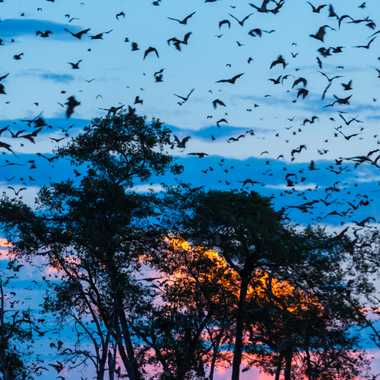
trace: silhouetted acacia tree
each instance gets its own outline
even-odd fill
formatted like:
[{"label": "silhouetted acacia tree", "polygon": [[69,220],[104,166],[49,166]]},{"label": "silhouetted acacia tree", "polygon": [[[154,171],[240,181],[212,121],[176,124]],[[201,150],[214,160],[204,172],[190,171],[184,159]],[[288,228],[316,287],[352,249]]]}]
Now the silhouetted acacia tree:
[{"label": "silhouetted acacia tree", "polygon": [[32,372],[25,362],[24,353],[25,345],[32,341],[35,324],[29,311],[18,310],[19,302],[14,297],[7,293],[5,287],[9,284],[10,277],[3,276],[0,279],[0,378],[3,380],[27,380],[32,379]]},{"label": "silhouetted acacia tree", "polygon": [[247,295],[250,282],[254,279],[256,270],[264,265],[278,264],[291,258],[290,233],[282,225],[281,214],[275,212],[270,206],[269,200],[261,197],[255,193],[240,193],[211,191],[206,193],[200,193],[193,197],[192,212],[188,220],[184,221],[186,231],[191,240],[210,248],[215,248],[220,255],[226,260],[228,264],[239,276],[239,286],[237,304],[233,311],[234,327],[235,325],[232,373],[232,379],[237,380],[239,376],[243,350],[243,340],[247,324]]},{"label": "silhouetted acacia tree", "polygon": [[[349,327],[366,317],[360,312],[361,303],[358,295],[370,291],[369,283],[362,279],[354,280],[345,268],[352,257],[352,243],[343,235],[329,235],[321,230],[307,229],[303,231],[286,225],[282,213],[274,211],[270,204],[270,200],[255,193],[210,191],[202,192],[189,190],[182,195],[183,209],[179,212],[177,225],[183,236],[195,243],[214,250],[222,257],[235,275],[229,286],[237,297],[229,315],[234,329],[230,342],[233,348],[232,379],[239,379],[243,352],[260,354],[264,344],[269,347],[272,354],[277,352],[277,379],[282,369],[286,380],[291,380],[293,361],[296,354],[321,350],[325,359],[331,354],[356,348],[356,340],[349,337]],[[354,364],[345,366],[346,371],[360,370],[365,361],[357,360]],[[328,367],[331,374],[338,366],[330,360]],[[303,323],[309,327],[302,330]]]},{"label": "silhouetted acacia tree", "polygon": [[[149,225],[155,214],[153,198],[134,193],[132,188],[137,183],[148,178],[153,174],[161,174],[170,167],[172,160],[167,151],[172,144],[170,131],[157,120],[150,122],[139,116],[131,108],[126,112],[115,112],[111,110],[104,118],[94,120],[84,131],[67,146],[59,150],[58,156],[70,158],[86,174],[78,181],[69,181],[52,184],[43,188],[38,195],[38,208],[34,210],[16,200],[3,199],[0,208],[0,220],[6,227],[14,244],[15,253],[25,255],[42,255],[47,257],[50,265],[60,272],[61,280],[55,287],[55,294],[47,300],[46,306],[48,310],[72,317],[76,325],[92,344],[95,354],[89,355],[85,351],[73,353],[86,355],[95,363],[98,379],[103,379],[111,346],[117,345],[117,353],[124,365],[130,379],[135,380],[142,378],[144,353],[134,339],[131,325],[146,303],[151,301],[150,293],[140,278],[141,258],[152,246],[158,237],[151,229]],[[174,165],[170,168],[176,173],[180,168]]]}]

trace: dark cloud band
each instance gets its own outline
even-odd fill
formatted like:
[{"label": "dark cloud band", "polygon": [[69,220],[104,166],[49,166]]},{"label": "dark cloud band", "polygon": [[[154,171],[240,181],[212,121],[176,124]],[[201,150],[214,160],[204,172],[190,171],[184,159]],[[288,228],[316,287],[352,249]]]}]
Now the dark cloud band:
[{"label": "dark cloud band", "polygon": [[66,24],[53,22],[48,20],[28,19],[6,19],[0,22],[0,38],[11,38],[31,35],[35,36],[37,31],[43,31],[50,30],[52,33],[49,38],[64,39],[73,40],[69,33],[64,30],[65,28],[69,29],[74,32],[81,30],[78,27]]}]

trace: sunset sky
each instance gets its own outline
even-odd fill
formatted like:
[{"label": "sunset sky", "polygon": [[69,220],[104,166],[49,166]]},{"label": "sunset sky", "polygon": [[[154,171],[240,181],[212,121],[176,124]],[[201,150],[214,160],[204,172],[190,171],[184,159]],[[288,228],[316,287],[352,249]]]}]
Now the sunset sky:
[{"label": "sunset sky", "polygon": [[[12,195],[23,186],[23,199],[31,206],[42,184],[72,177],[72,168],[66,160],[51,165],[37,153],[49,154],[77,133],[95,117],[102,116],[110,106],[133,105],[141,115],[162,120],[179,137],[191,136],[187,147],[173,152],[185,167],[183,176],[153,177],[150,182],[138,185],[137,191],[163,191],[163,184],[176,184],[182,181],[207,188],[229,189],[240,188],[247,177],[259,182],[249,188],[271,197],[276,208],[291,206],[289,213],[294,221],[303,225],[319,224],[336,229],[372,215],[378,224],[380,216],[380,168],[374,165],[356,167],[351,161],[337,174],[337,160],[368,153],[379,148],[380,136],[378,124],[380,120],[380,76],[379,37],[373,41],[372,49],[356,48],[368,43],[375,30],[345,19],[339,27],[337,20],[328,16],[327,7],[316,15],[306,1],[289,0],[278,15],[259,13],[249,3],[260,4],[258,0],[219,0],[212,2],[201,0],[161,0],[158,7],[151,4],[153,0],[5,0],[0,2],[0,76],[4,91],[0,96],[0,129],[9,126],[0,137],[1,141],[12,146],[13,153],[1,148],[0,165],[0,191]],[[380,25],[379,5],[376,0],[368,1],[365,8],[359,8],[360,0],[344,1],[330,0],[339,15],[348,14],[357,19],[371,18]],[[40,301],[44,289],[32,281],[41,280],[36,272],[25,267],[13,285],[29,300]],[[331,214],[332,208],[320,203],[307,214],[294,207],[305,201],[324,197],[342,214],[350,202],[369,201],[368,205],[344,216]],[[10,134],[31,130],[26,121],[42,115],[48,124],[33,142]],[[342,48],[342,52],[323,59],[323,69],[319,68],[316,59],[320,46]],[[306,77],[309,94],[305,99],[297,98],[298,87],[293,81]],[[73,95],[80,103],[71,118],[65,118],[66,100]],[[326,24],[335,30],[326,29],[325,46],[309,36]],[[178,51],[166,41],[173,37],[181,39],[190,32],[189,42]],[[8,259],[6,241],[0,239],[0,270],[5,270]],[[321,71],[330,77],[336,77],[324,100],[320,97],[328,83]],[[285,69],[269,66],[282,54],[288,64]],[[268,375],[249,372],[242,379],[269,380]],[[351,95],[350,104],[329,106],[336,98]],[[181,19],[195,11],[186,26],[167,18]],[[215,82],[243,74],[234,84]],[[80,40],[70,35],[86,28],[90,29]],[[204,152],[209,155],[202,160],[187,155],[196,152]],[[380,370],[379,353],[371,346],[367,346],[376,356],[375,367]],[[156,48],[159,58],[152,52],[144,60],[144,52],[150,47]],[[345,92],[342,85],[352,80],[353,92]],[[310,160],[317,161],[317,171],[309,171]],[[253,36],[248,33],[259,27],[263,36]],[[52,32],[46,39],[35,33],[48,30]],[[244,27],[233,18],[241,20],[250,13]],[[227,373],[218,373],[218,380],[229,379]],[[185,97],[193,91],[183,105],[177,95]],[[212,106],[216,99],[222,101],[226,106]],[[280,84],[273,84],[280,75],[286,76]],[[90,39],[103,31],[103,39]],[[38,163],[37,168],[30,169],[31,160]],[[132,43],[138,43],[138,50],[132,51]],[[160,71],[163,82],[154,79]],[[289,186],[289,172],[295,186]],[[354,118],[350,126],[345,122]]]}]

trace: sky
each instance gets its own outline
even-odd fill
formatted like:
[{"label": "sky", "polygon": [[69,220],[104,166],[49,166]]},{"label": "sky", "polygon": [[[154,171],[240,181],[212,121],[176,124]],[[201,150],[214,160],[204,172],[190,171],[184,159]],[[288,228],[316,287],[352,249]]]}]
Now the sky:
[{"label": "sky", "polygon": [[[198,0],[187,1],[163,0],[159,6],[152,6],[151,0],[131,1],[113,0],[105,2],[79,2],[74,0],[38,1],[7,1],[0,3],[1,16],[0,29],[2,66],[0,75],[10,73],[4,82],[7,94],[1,97],[0,119],[32,118],[42,112],[45,117],[63,117],[64,103],[69,95],[74,95],[82,103],[76,110],[75,117],[87,120],[102,114],[104,108],[120,104],[132,104],[138,95],[145,104],[136,106],[139,112],[150,117],[159,117],[163,122],[181,128],[195,130],[216,124],[218,120],[225,118],[229,122],[220,124],[254,130],[256,134],[229,145],[222,141],[202,141],[194,137],[188,146],[214,154],[237,158],[256,156],[267,150],[273,159],[282,153],[289,160],[289,150],[304,143],[308,147],[296,159],[306,161],[320,156],[318,149],[329,149],[323,158],[332,159],[340,155],[361,154],[369,147],[377,147],[376,128],[380,113],[379,105],[374,100],[378,93],[376,39],[372,49],[357,49],[352,46],[365,44],[373,31],[363,24],[349,24],[346,19],[339,30],[337,20],[327,17],[327,7],[318,14],[311,13],[311,8],[305,1],[287,2],[278,15],[259,14],[245,1],[219,1],[208,3]],[[336,31],[327,31],[325,46],[344,46],[343,52],[324,59],[323,71],[329,75],[342,75],[341,79],[334,81],[324,103],[320,98],[327,81],[319,72],[316,62],[316,49],[324,44],[308,36],[324,24],[332,25]],[[358,19],[368,16],[376,20],[376,2],[368,0],[366,9],[359,9],[357,1],[344,2],[334,1],[335,9],[339,15],[347,13]],[[346,134],[359,133],[356,137],[346,141],[343,135],[333,136],[342,121],[332,122],[328,118],[336,117],[339,110],[348,112],[347,117],[356,117],[364,122],[344,129]],[[334,93],[343,96],[340,83],[351,80],[354,88],[351,107],[323,107],[332,101]],[[297,77],[306,77],[310,96],[293,104],[297,90],[290,88]],[[165,42],[172,37],[182,38],[188,32],[192,32],[189,42],[180,52]],[[278,67],[270,70],[269,65],[281,53],[289,63],[285,71]],[[78,40],[63,29],[74,31],[91,27],[89,34]],[[214,83],[240,73],[245,73],[234,85]],[[179,107],[175,94],[185,96],[194,87],[194,92],[187,103]],[[275,32],[252,38],[247,32],[256,28]],[[180,19],[195,11],[194,15],[185,26],[167,18],[172,17]],[[274,85],[268,80],[281,75],[289,75],[282,85]],[[315,124],[302,127],[303,120],[317,114],[320,118]],[[151,46],[158,49],[159,58],[152,54],[143,59],[144,50]],[[36,30],[50,30],[54,32],[48,39],[35,36]],[[230,15],[240,18],[252,13],[242,28]],[[88,36],[111,30],[102,40],[91,40]],[[163,69],[163,82],[155,83],[153,73]],[[213,109],[212,104],[213,99],[221,99],[227,106]],[[231,27],[218,27],[219,20],[230,19]],[[41,147],[26,143],[22,150],[35,151]],[[80,70],[73,70],[68,62],[76,62],[81,59]],[[137,42],[140,50],[131,52],[131,42]],[[14,60],[13,55],[24,52],[21,60]],[[122,11],[127,15],[118,19],[114,16]],[[42,149],[49,150],[49,145],[41,141]],[[249,57],[254,58],[250,64],[246,63]],[[365,124],[365,131],[357,131]],[[293,59],[291,53],[299,54]]]},{"label": "sky", "polygon": [[[368,20],[351,24],[349,18],[344,19],[340,27],[336,19],[328,16],[327,5],[319,14],[313,13],[310,5],[304,0],[288,0],[277,15],[259,13],[249,3],[259,5],[260,0],[218,0],[212,3],[201,0],[162,0],[155,7],[150,0],[110,0],[104,1],[52,0],[3,0],[0,4],[0,77],[5,93],[0,95],[0,128],[9,128],[0,135],[0,141],[11,144],[14,154],[0,148],[0,191],[13,195],[14,189],[27,188],[21,194],[30,205],[43,184],[73,176],[68,162],[57,162],[52,166],[36,153],[50,154],[57,145],[52,139],[63,139],[58,144],[64,144],[95,117],[102,116],[110,106],[133,105],[139,114],[161,119],[178,137],[191,136],[186,149],[174,152],[186,167],[183,177],[152,178],[149,184],[140,184],[136,191],[161,190],[163,184],[174,184],[183,181],[207,188],[238,188],[246,178],[257,180],[258,184],[245,187],[273,197],[275,207],[294,206],[312,200],[326,199],[332,207],[319,203],[306,213],[294,207],[288,210],[292,219],[300,224],[320,223],[334,228],[372,216],[380,219],[380,200],[377,196],[380,182],[380,168],[343,162],[343,167],[334,160],[362,155],[379,148],[378,124],[380,120],[379,89],[379,57],[380,35],[373,41],[370,49],[354,47],[367,44],[378,28],[368,28],[369,19],[380,24],[378,0],[367,0],[363,9],[361,0],[330,0],[338,15],[349,14],[354,20]],[[33,142],[11,135],[9,131],[34,131],[25,121],[43,115],[48,124]],[[65,117],[65,103],[70,95],[81,101],[70,120]],[[334,208],[344,213],[350,202],[355,205],[362,200],[370,200],[368,206],[352,210],[343,217],[329,214]],[[181,39],[190,32],[189,42],[178,51],[166,41],[173,37]],[[301,85],[292,86],[297,78],[306,78],[308,95],[305,99],[296,97]],[[342,52],[323,58],[316,49],[342,46]],[[326,29],[325,44],[311,37],[324,24],[335,29]],[[335,100],[334,95],[341,97],[352,95],[349,105],[327,106]],[[324,100],[320,98],[328,82],[321,71],[330,77],[336,77]],[[281,54],[288,64],[285,69],[270,65]],[[235,84],[215,82],[242,74]],[[193,16],[183,25],[168,18],[183,18],[194,12]],[[91,28],[80,40],[70,35],[86,28]],[[206,152],[209,156],[202,159],[187,156],[192,152]],[[159,56],[150,53],[144,60],[144,53],[149,46],[156,48]],[[293,187],[285,180],[288,173],[295,173]],[[342,84],[351,80],[353,91],[344,91]],[[312,172],[307,169],[311,159],[316,162],[317,170]],[[53,31],[47,39],[35,34],[46,30]],[[262,36],[251,36],[249,32],[258,28],[263,31]],[[163,82],[155,82],[155,74],[162,70]],[[31,170],[27,160],[35,160],[38,168]],[[184,105],[175,94],[185,97],[193,91]],[[233,17],[240,19],[250,15],[242,27]],[[89,37],[107,31],[100,41]],[[222,101],[226,106],[212,106],[215,99]],[[316,56],[323,60],[323,69],[318,68]],[[79,62],[79,69],[73,69],[69,62]],[[132,42],[138,43],[139,50],[132,51]],[[137,96],[144,104],[134,104]],[[280,84],[273,84],[281,74]],[[300,153],[292,153],[302,145]],[[115,17],[122,11],[126,16]],[[314,116],[314,123],[306,122]],[[220,380],[229,375],[220,374]],[[29,283],[34,275],[29,273]]]},{"label": "sky", "polygon": [[[9,1],[0,2],[1,76],[10,74],[1,81],[6,93],[0,96],[0,129],[7,127],[14,133],[34,130],[24,121],[43,115],[48,124],[33,142],[19,137],[13,138],[9,131],[2,132],[0,140],[11,145],[15,155],[2,148],[0,162],[0,180],[3,190],[12,194],[8,186],[26,186],[29,202],[41,185],[64,173],[72,175],[66,164],[64,172],[43,163],[31,170],[26,162],[30,160],[45,161],[36,157],[37,153],[49,154],[58,144],[64,144],[94,117],[104,115],[108,107],[132,104],[141,115],[160,118],[178,137],[191,136],[186,148],[174,152],[186,162],[185,180],[210,186],[236,187],[249,176],[264,181],[276,197],[283,190],[309,190],[319,185],[314,195],[318,197],[338,181],[353,201],[362,199],[363,193],[374,199],[379,181],[379,168],[372,166],[341,166],[335,160],[366,154],[379,148],[378,123],[380,112],[377,97],[379,82],[377,70],[380,64],[377,54],[380,38],[373,41],[370,49],[356,48],[367,43],[375,30],[368,27],[369,20],[377,21],[376,1],[366,1],[366,8],[359,8],[361,1],[331,1],[337,15],[349,14],[353,19],[367,22],[351,23],[349,18],[343,19],[341,26],[335,18],[330,17],[327,6],[317,15],[306,1],[287,1],[277,15],[257,12],[248,1],[219,0],[215,2],[163,0],[155,7],[150,0],[135,1],[113,0],[105,2],[63,0]],[[70,119],[65,118],[65,103],[70,95],[81,102]],[[172,37],[182,38],[190,32],[189,42],[178,51],[166,42]],[[305,78],[309,96],[297,99],[297,89],[304,85],[293,85],[297,78]],[[333,95],[341,97],[352,95],[351,105],[327,107],[334,99]],[[335,30],[326,29],[325,44],[310,37],[322,25],[328,25]],[[328,48],[342,46],[342,52],[324,58],[316,51],[321,47]],[[310,160],[321,161],[323,169],[313,173],[295,164],[309,164]],[[221,171],[207,171],[208,166],[215,164],[213,156],[234,161],[220,165]],[[300,169],[295,187],[289,189],[286,175]],[[321,95],[328,82],[321,72],[330,77],[337,76],[323,101]],[[278,66],[270,69],[271,64],[281,54],[288,64],[284,70]],[[192,152],[205,152],[210,155],[202,160],[192,160],[187,155]],[[360,216],[377,214],[377,204],[364,210]],[[195,12],[185,26],[168,18],[180,19]],[[215,82],[242,74],[235,84]],[[151,53],[144,60],[144,52],[149,47],[156,47],[159,57]],[[90,28],[80,40],[69,34]],[[163,69],[163,82],[156,82],[153,75]],[[174,94],[185,96],[194,90],[184,105]],[[249,35],[250,30],[262,29],[262,37]],[[351,80],[353,91],[344,91],[342,85]],[[47,39],[37,35],[37,31],[52,31]],[[226,105],[214,108],[212,102],[220,99]],[[94,40],[90,37],[105,31],[102,40]],[[285,77],[281,85],[272,82],[280,76]],[[323,60],[323,69],[318,68],[316,56]],[[243,27],[233,17],[241,20],[248,15]],[[69,63],[79,62],[79,69],[73,69]],[[139,50],[132,51],[132,42],[138,43]],[[144,102],[133,105],[136,95]],[[240,170],[228,168],[240,162]],[[339,224],[350,220],[327,220]],[[164,180],[156,178],[155,189]],[[15,60],[14,55],[24,53],[19,60]],[[260,164],[249,163],[255,157]]]}]

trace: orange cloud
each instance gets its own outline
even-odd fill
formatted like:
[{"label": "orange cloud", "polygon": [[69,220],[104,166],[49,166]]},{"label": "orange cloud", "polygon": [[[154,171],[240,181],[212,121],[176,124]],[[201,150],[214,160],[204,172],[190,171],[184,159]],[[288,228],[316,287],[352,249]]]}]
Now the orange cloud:
[{"label": "orange cloud", "polygon": [[10,243],[7,239],[3,238],[0,238],[0,248],[9,248],[13,246],[11,242]]},{"label": "orange cloud", "polygon": [[13,258],[13,256],[10,252],[9,249],[14,246],[9,242],[9,241],[4,238],[0,238],[0,261],[3,260],[8,260],[12,258]]}]

